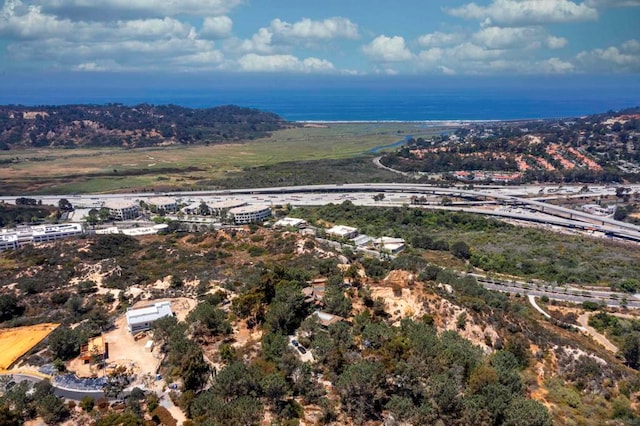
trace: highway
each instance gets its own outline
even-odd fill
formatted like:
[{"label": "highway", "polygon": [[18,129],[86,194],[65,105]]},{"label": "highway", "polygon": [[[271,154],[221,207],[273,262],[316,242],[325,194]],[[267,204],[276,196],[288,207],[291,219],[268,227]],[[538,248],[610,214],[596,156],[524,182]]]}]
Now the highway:
[{"label": "highway", "polygon": [[[640,242],[640,226],[554,205],[540,200],[540,194],[546,192],[548,201],[552,198],[561,199],[579,194],[583,187],[579,185],[558,188],[541,185],[527,185],[512,187],[478,186],[471,190],[461,187],[442,187],[420,184],[376,183],[315,185],[203,191],[182,191],[159,194],[145,193],[103,194],[30,196],[45,204],[56,205],[61,198],[66,198],[74,205],[99,205],[108,200],[122,200],[137,201],[160,195],[175,197],[183,202],[216,201],[232,198],[239,198],[251,204],[283,205],[287,204],[311,206],[342,202],[348,200],[358,205],[393,206],[411,205],[411,197],[449,197],[469,201],[443,207],[438,201],[414,207],[460,211],[545,224],[583,231],[598,232],[625,240]],[[604,185],[588,187],[592,196],[615,195],[615,187]],[[372,201],[372,195],[376,193],[385,193],[385,199],[380,202]],[[2,201],[9,203],[15,202],[18,195],[0,197]],[[640,190],[640,185],[631,186],[632,191]]]}]

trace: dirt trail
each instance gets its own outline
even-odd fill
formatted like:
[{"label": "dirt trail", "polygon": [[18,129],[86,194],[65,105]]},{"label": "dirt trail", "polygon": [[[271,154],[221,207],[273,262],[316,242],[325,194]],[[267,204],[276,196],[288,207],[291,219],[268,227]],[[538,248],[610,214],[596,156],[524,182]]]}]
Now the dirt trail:
[{"label": "dirt trail", "polygon": [[578,322],[585,332],[589,334],[593,339],[602,345],[608,350],[614,353],[618,353],[618,348],[612,343],[603,335],[596,330],[592,327],[588,325],[590,314],[591,316],[592,312],[588,312],[583,314],[578,317]]}]

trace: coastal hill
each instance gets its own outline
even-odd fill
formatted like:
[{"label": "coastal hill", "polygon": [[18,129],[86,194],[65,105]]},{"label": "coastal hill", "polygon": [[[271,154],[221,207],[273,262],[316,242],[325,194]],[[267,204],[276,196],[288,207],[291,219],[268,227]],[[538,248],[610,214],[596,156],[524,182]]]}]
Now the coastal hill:
[{"label": "coastal hill", "polygon": [[40,147],[106,147],[114,146],[127,148],[176,144],[219,143],[266,137],[273,131],[286,127],[288,123],[276,114],[237,106],[225,106],[203,109],[193,109],[172,105],[157,106],[146,104],[127,106],[120,104],[100,105],[73,105],[51,106],[0,106],[0,149]]}]

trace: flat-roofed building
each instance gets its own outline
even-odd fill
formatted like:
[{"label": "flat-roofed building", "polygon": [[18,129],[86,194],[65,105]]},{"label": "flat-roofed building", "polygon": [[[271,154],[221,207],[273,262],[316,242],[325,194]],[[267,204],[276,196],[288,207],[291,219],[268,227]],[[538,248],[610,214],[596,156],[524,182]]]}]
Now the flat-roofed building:
[{"label": "flat-roofed building", "polygon": [[72,223],[68,224],[44,225],[32,227],[32,242],[47,242],[69,237],[82,235],[84,233],[82,225],[77,223]]},{"label": "flat-roofed building", "polygon": [[159,319],[168,316],[172,316],[171,303],[167,301],[163,302],[158,302],[152,305],[140,308],[126,310],[126,316],[128,331],[133,334],[143,331],[149,330],[154,322]]},{"label": "flat-roofed building", "polygon": [[18,237],[16,233],[4,232],[0,233],[0,251],[10,249],[18,249]]},{"label": "flat-roofed building", "polygon": [[307,225],[307,221],[303,219],[297,218],[286,217],[277,221],[274,225],[274,227],[281,228],[292,227],[300,229],[301,228],[305,227]]},{"label": "flat-roofed building", "polygon": [[178,207],[177,201],[175,199],[168,197],[152,197],[147,200],[147,204],[154,207],[159,210],[163,210],[166,212],[176,212]]},{"label": "flat-roofed building", "polygon": [[349,239],[355,238],[358,234],[357,228],[341,225],[337,225],[327,230],[326,233],[332,236],[340,238]]},{"label": "flat-roofed building", "polygon": [[229,215],[237,225],[263,222],[271,217],[272,214],[270,206],[260,205],[250,205],[234,208],[229,210]]},{"label": "flat-roofed building", "polygon": [[0,233],[0,250],[15,249],[25,244],[33,243],[48,242],[57,240],[69,237],[83,235],[85,231],[80,223],[70,223],[68,224],[42,225],[34,226],[23,226],[12,229],[3,229]]},{"label": "flat-roofed building", "polygon": [[128,220],[135,219],[138,215],[138,207],[135,202],[124,200],[110,200],[104,203],[104,207],[109,209],[110,216],[115,219],[120,220]]}]

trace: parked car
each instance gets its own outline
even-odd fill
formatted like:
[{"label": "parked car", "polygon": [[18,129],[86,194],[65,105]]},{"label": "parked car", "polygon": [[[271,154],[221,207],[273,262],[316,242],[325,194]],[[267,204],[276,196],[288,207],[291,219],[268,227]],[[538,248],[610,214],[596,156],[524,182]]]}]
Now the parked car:
[{"label": "parked car", "polygon": [[305,348],[304,347],[299,345],[300,346],[297,346],[298,351],[302,354],[305,354],[307,352]]},{"label": "parked car", "polygon": [[299,346],[299,342],[296,340],[294,338],[291,342],[294,347],[298,347]]}]

